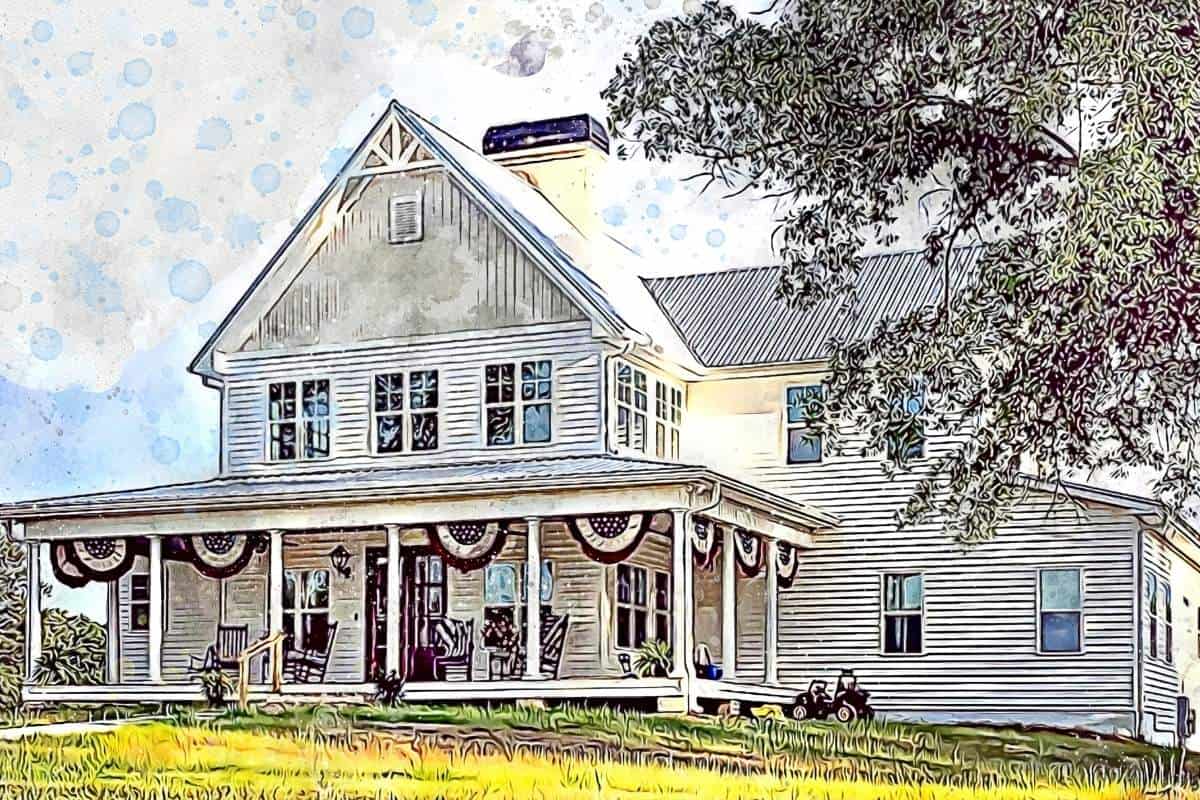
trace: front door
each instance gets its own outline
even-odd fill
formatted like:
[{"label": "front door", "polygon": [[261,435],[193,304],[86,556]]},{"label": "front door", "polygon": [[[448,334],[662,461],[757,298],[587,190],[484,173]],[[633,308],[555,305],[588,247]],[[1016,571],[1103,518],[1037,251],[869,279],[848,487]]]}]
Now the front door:
[{"label": "front door", "polygon": [[[446,587],[444,563],[439,556],[417,548],[404,548],[402,552],[402,576],[400,642],[402,655],[400,666],[401,675],[408,680],[431,680],[435,678],[434,658],[436,645],[435,630],[437,623],[445,617]],[[374,681],[385,672],[387,642],[386,608],[387,604],[387,554],[385,548],[368,548],[366,555],[365,594],[365,680]]]}]

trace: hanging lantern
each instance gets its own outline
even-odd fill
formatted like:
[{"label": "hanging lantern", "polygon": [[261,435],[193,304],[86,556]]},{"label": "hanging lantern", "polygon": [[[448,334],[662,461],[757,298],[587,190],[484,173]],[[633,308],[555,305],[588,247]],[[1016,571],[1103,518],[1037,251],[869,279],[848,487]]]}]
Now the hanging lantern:
[{"label": "hanging lantern", "polygon": [[635,551],[649,528],[652,515],[643,513],[611,513],[580,516],[567,518],[568,528],[587,556],[601,563],[610,564],[622,561]]},{"label": "hanging lantern", "polygon": [[68,544],[70,559],[85,579],[97,581],[112,581],[124,575],[132,566],[136,554],[129,541],[123,538],[94,538],[74,540]]},{"label": "hanging lantern", "polygon": [[434,535],[430,537],[431,544],[449,565],[461,571],[472,571],[486,564],[498,553],[505,543],[507,534],[507,524],[499,521],[467,521],[434,525]]},{"label": "hanging lantern", "polygon": [[201,574],[214,579],[222,579],[239,573],[247,566],[258,546],[259,537],[255,534],[222,532],[192,536],[184,538],[184,546],[188,554],[188,559]]}]

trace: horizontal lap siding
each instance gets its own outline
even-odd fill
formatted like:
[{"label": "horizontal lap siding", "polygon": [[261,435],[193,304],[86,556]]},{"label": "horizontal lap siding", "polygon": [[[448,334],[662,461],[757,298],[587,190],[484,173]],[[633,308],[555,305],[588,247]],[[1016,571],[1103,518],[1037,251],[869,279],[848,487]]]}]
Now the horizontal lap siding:
[{"label": "horizontal lap siding", "polygon": [[[336,468],[385,467],[468,461],[474,458],[508,458],[595,453],[602,449],[600,418],[601,376],[600,348],[591,338],[590,324],[583,321],[523,329],[518,333],[495,330],[408,344],[316,354],[269,351],[233,360],[226,384],[224,432],[227,470],[232,474],[292,472]],[[483,447],[481,407],[484,365],[491,362],[553,358],[555,405],[553,444],[499,449]],[[371,453],[371,395],[373,374],[412,368],[437,368],[440,376],[439,452],[423,455],[378,456]],[[318,377],[332,380],[333,408],[333,459],[274,463],[265,461],[266,391],[272,381]]]},{"label": "horizontal lap siding", "polygon": [[[843,455],[815,465],[786,465],[783,402],[785,386],[817,383],[817,376],[801,378],[757,379],[694,384],[690,389],[684,460],[700,462],[839,515],[842,521],[837,530],[815,534],[813,548],[802,551],[795,584],[781,592],[779,653],[780,681],[800,688],[814,678],[834,679],[842,668],[855,670],[882,710],[912,714],[1127,713],[1133,708],[1134,614],[1132,604],[1136,521],[1104,508],[1077,509],[1073,503],[1030,492],[994,540],[965,551],[932,524],[899,531],[894,518],[918,480],[907,474],[888,479],[879,456]],[[1037,568],[1078,565],[1085,571],[1085,654],[1072,656],[1037,655]],[[881,655],[881,575],[886,572],[922,572],[925,576],[925,654],[910,656]],[[739,663],[757,667],[759,625],[743,605],[743,581],[739,579]],[[931,435],[926,454],[933,460],[949,451],[953,442]]]},{"label": "horizontal lap siding", "polygon": [[166,563],[167,615],[163,641],[162,668],[164,682],[187,682],[196,679],[189,671],[190,656],[203,657],[208,647],[214,640],[219,621],[221,589],[220,582],[204,577],[190,564],[172,561]]},{"label": "horizontal lap siding", "polygon": [[140,556],[135,559],[131,572],[120,578],[118,592],[119,603],[120,645],[120,662],[119,681],[125,683],[135,683],[147,681],[149,677],[148,668],[148,631],[131,631],[131,574],[145,574],[148,570],[148,560]]}]

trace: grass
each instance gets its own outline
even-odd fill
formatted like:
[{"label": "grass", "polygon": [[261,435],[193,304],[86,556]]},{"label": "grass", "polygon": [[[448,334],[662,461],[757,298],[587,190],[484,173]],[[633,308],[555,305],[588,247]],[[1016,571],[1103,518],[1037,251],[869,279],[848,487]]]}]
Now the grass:
[{"label": "grass", "polygon": [[[533,709],[405,706],[397,708],[304,708],[275,716],[228,714],[205,720],[186,712],[169,721],[131,725],[103,734],[57,737],[41,736],[0,744],[0,798],[173,798],[237,800],[276,798],[629,798],[722,798],[945,800],[974,797],[996,800],[1138,799],[1169,788],[1174,772],[1170,754],[1141,744],[1083,739],[1062,734],[877,723],[850,726],[756,720],[684,719],[622,713],[607,709]],[[1200,793],[1188,789],[1171,792],[1183,800],[1200,800]]]}]

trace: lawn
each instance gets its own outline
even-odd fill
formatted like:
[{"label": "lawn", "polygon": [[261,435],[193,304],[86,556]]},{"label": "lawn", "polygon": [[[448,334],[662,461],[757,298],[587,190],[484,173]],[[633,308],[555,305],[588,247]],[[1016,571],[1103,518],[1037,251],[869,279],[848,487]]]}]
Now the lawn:
[{"label": "lawn", "polygon": [[[692,720],[570,708],[551,711],[404,706],[397,708],[301,709],[278,715],[226,715],[204,720],[185,712],[165,721],[125,726],[109,733],[0,742],[0,797],[33,798],[300,798],[684,798],[871,798],[937,800],[964,798],[1139,798],[1170,789],[1177,767],[1167,752],[1134,743],[1085,739],[1054,733],[873,723],[846,727],[823,723],[800,724],[775,720]],[[1199,800],[1200,794],[1188,788],[1171,796]]]}]

